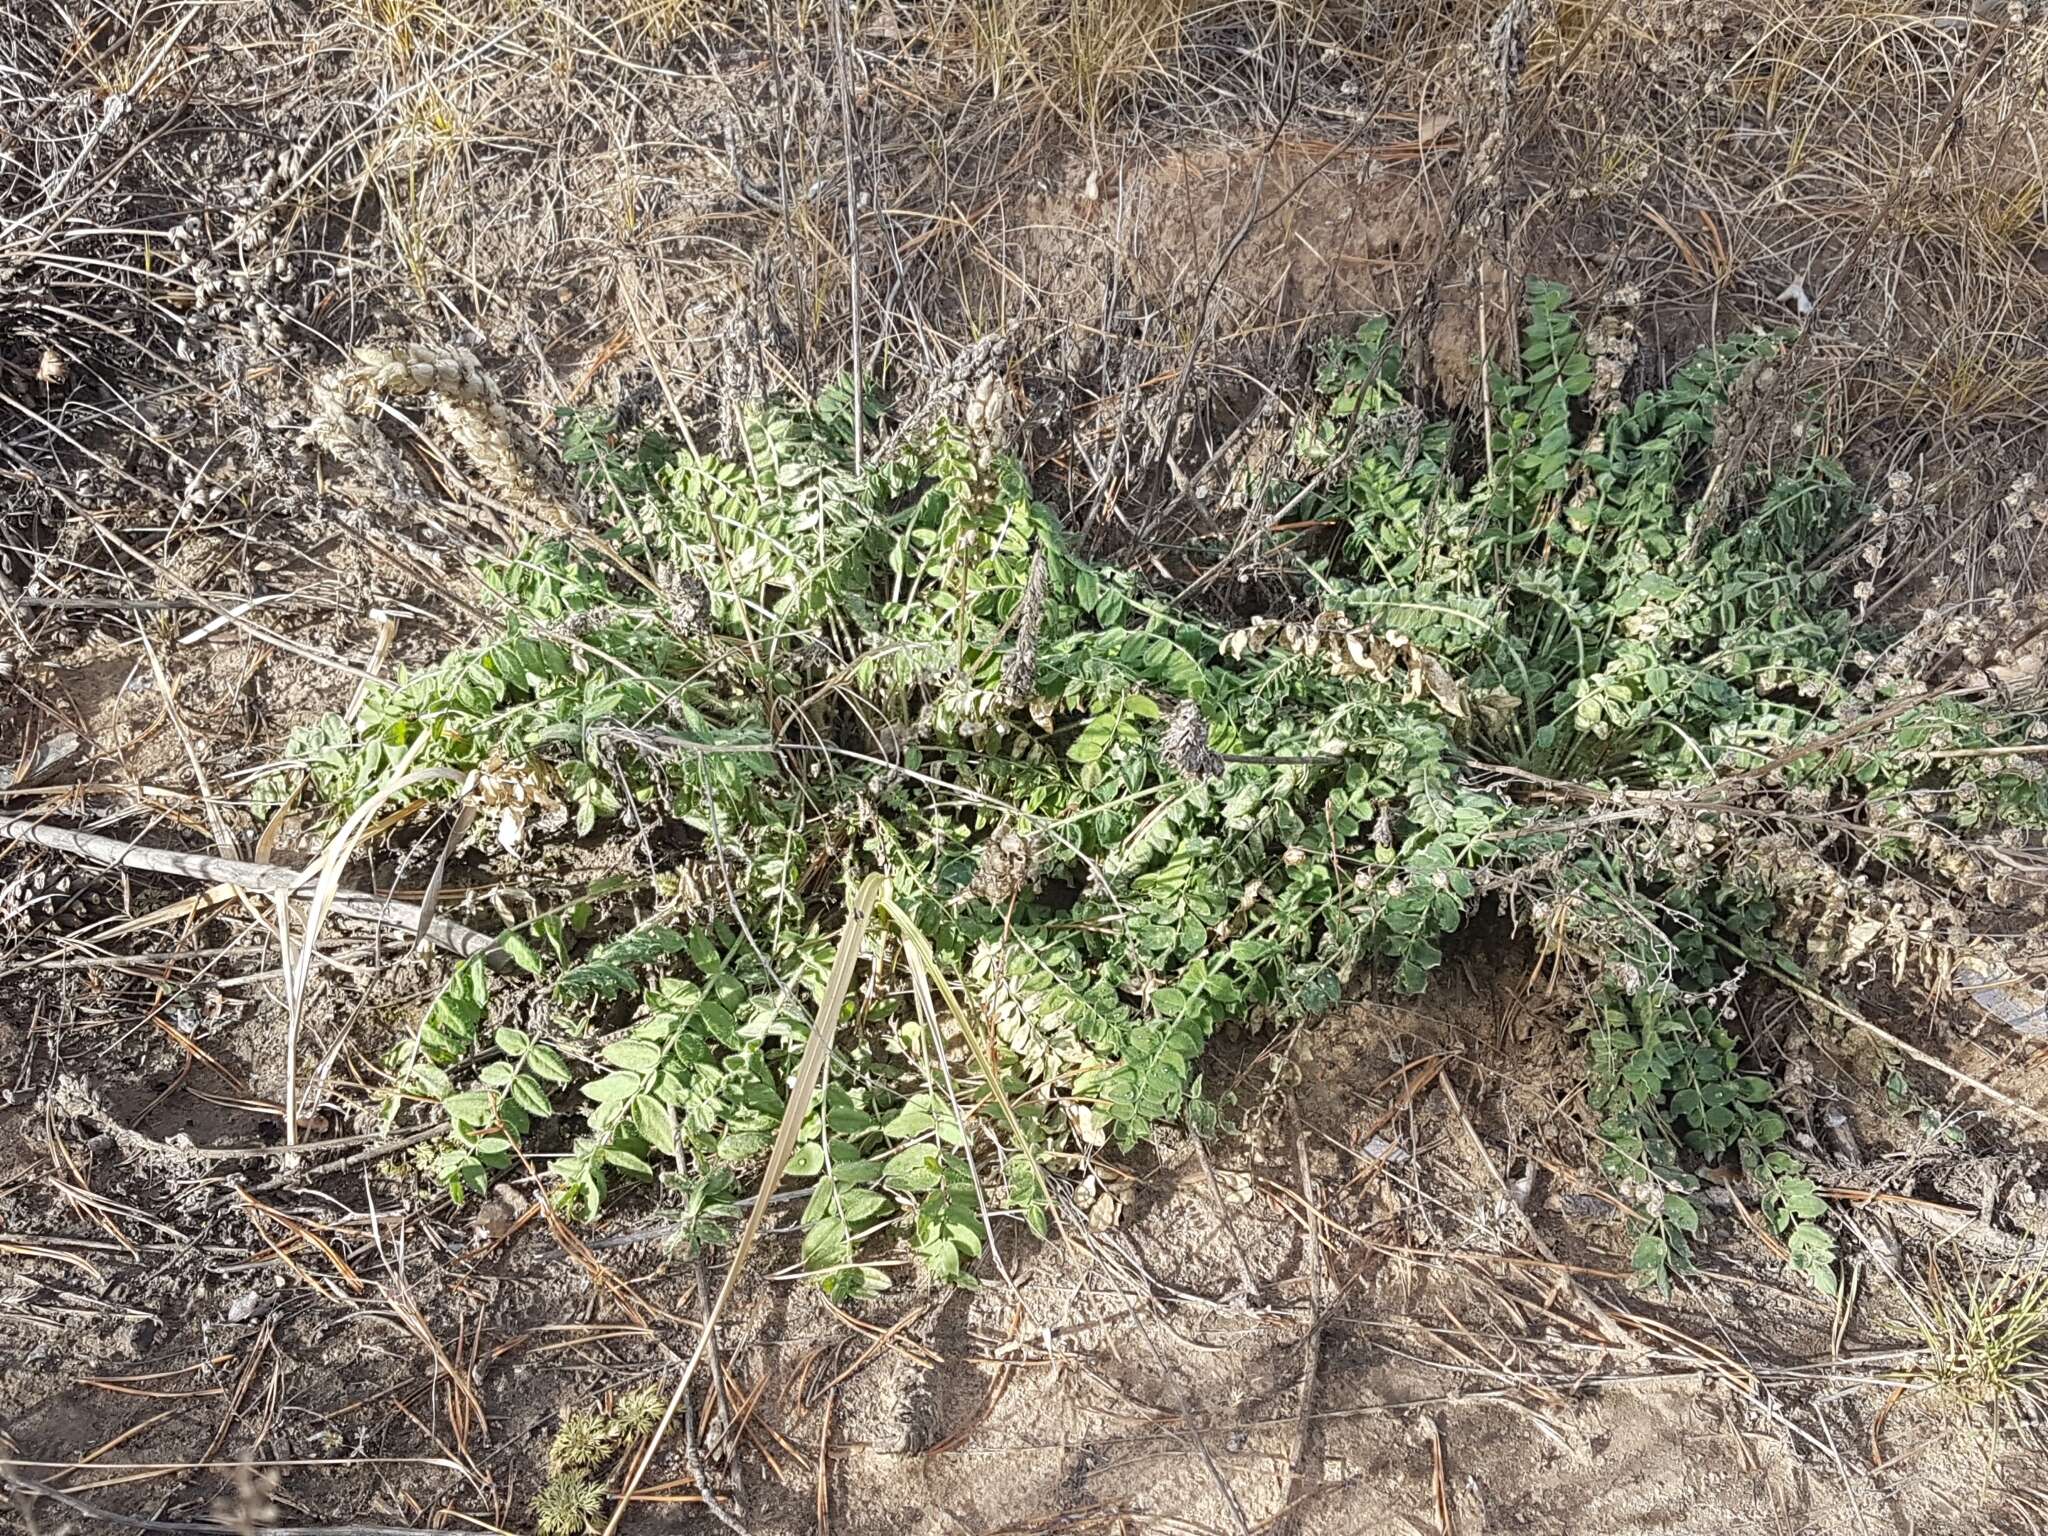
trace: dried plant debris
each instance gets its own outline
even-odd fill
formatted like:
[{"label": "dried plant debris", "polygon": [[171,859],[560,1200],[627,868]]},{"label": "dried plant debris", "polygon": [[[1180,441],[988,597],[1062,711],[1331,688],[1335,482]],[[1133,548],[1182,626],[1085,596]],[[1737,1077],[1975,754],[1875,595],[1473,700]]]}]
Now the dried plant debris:
[{"label": "dried plant debris", "polygon": [[1003,703],[1013,709],[1022,707],[1036,696],[1040,641],[1051,577],[1051,565],[1043,549],[1035,551],[1017,614],[1014,643],[1003,665],[998,693]]},{"label": "dried plant debris", "polygon": [[554,454],[511,410],[474,354],[464,348],[421,342],[408,342],[386,347],[357,348],[352,364],[325,374],[314,385],[309,442],[369,477],[380,490],[417,500],[420,494],[396,444],[378,427],[378,416],[387,402],[424,400],[489,494],[514,507],[537,511],[564,527],[576,521],[576,498]]},{"label": "dried plant debris", "polygon": [[1168,718],[1161,742],[1161,757],[1174,771],[1191,780],[1206,781],[1220,776],[1226,769],[1225,760],[1210,746],[1210,732],[1198,706],[1189,700],[1179,705]]}]

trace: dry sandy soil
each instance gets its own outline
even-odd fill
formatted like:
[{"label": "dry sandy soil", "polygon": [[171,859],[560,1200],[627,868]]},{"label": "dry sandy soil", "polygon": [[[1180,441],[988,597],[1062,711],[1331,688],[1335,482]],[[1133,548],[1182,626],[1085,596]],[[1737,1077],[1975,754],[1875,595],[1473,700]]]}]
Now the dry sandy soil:
[{"label": "dry sandy soil", "polygon": [[[660,413],[712,434],[732,398],[890,361],[914,387],[989,330],[1023,327],[1036,482],[1094,549],[1184,582],[1232,541],[1201,489],[1255,445],[1262,404],[1305,379],[1315,339],[1389,312],[1438,397],[1472,401],[1530,274],[1636,318],[1647,379],[1700,341],[1759,324],[1797,326],[1836,443],[1864,476],[1911,471],[1924,503],[1873,576],[1886,603],[2038,585],[2041,528],[2010,524],[2007,487],[2041,460],[2048,396],[2048,15],[2038,3],[1381,5],[992,0],[734,8],[676,0],[0,3],[0,787],[0,809],[160,846],[286,863],[246,800],[289,729],[467,638],[480,610],[468,559],[525,531],[456,461],[419,444],[423,494],[399,505],[332,478],[300,449],[312,376],[357,344],[414,336],[473,348],[535,425],[572,403]],[[2004,1108],[1862,1034],[1801,1016],[1775,1020],[1800,1150],[1827,1174],[1849,1282],[1838,1304],[1801,1288],[1729,1188],[1698,1278],[1660,1299],[1629,1286],[1625,1229],[1595,1173],[1569,1011],[1515,944],[1478,934],[1420,1010],[1366,997],[1306,1031],[1215,1042],[1233,1130],[1102,1165],[1061,1242],[1009,1244],[973,1293],[908,1288],[846,1313],[791,1276],[793,1242],[764,1248],[717,1330],[713,1364],[620,1529],[962,1533],[2033,1532],[2048,1524],[2048,1461],[1923,1379],[1929,1266],[2038,1264],[2048,1221],[2040,1044],[1959,1005],[1873,991],[1864,1005],[1900,1039],[2005,1094]],[[669,1253],[662,1213],[640,1206],[571,1228],[515,1179],[479,1210],[438,1198],[373,1112],[376,1063],[444,974],[340,923],[289,1029],[274,908],[262,900],[0,841],[0,1471],[20,1530],[526,1530],[562,1415],[673,1377],[723,1261]]]}]

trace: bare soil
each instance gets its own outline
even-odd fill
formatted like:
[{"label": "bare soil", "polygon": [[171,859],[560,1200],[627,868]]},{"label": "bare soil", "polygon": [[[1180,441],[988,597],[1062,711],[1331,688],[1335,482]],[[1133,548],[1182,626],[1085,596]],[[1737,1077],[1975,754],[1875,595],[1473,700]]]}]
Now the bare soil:
[{"label": "bare soil", "polygon": [[[1859,1167],[1857,1296],[1845,1314],[1797,1284],[1729,1209],[1697,1279],[1661,1301],[1629,1289],[1618,1214],[1586,1171],[1585,1131],[1556,1101],[1572,1074],[1568,1044],[1511,971],[1442,990],[1419,1008],[1365,1000],[1290,1036],[1219,1041],[1216,1066],[1238,1109],[1235,1134],[1098,1171],[1109,1197],[1047,1244],[1014,1230],[976,1292],[918,1285],[847,1314],[793,1276],[794,1244],[772,1246],[729,1310],[696,1414],[716,1494],[755,1531],[1181,1531],[1581,1531],[2012,1530],[2044,1468],[1922,1393],[1903,1394],[1914,1343],[1898,1255],[1928,1242],[1930,1217],[1976,1218],[1955,1171],[1997,1161],[1956,1157],[1905,1112],[1881,1117]],[[556,1229],[520,1180],[479,1208],[455,1212],[380,1166],[278,1178],[280,1125],[241,1093],[236,1062],[190,1072],[174,1108],[179,1051],[148,1031],[6,1118],[9,1166],[39,1171],[4,1190],[10,1346],[0,1371],[17,1468],[110,1510],[199,1512],[257,1499],[278,1523],[522,1524],[560,1416],[672,1372],[716,1265],[663,1254],[660,1213],[628,1208],[589,1229]],[[707,1530],[685,1451],[674,1445],[650,1474],[631,1529]],[[194,1031],[209,1046],[262,1035],[261,1021],[229,1006]],[[215,1145],[273,1145],[223,1168]],[[347,1025],[323,1010],[309,1038]]]}]

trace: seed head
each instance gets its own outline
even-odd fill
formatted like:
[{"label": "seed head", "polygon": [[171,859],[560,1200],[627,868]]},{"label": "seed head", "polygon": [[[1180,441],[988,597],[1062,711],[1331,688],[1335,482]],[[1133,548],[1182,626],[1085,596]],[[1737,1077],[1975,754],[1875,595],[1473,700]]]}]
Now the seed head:
[{"label": "seed head", "polygon": [[977,897],[995,907],[1006,907],[1031,887],[1037,865],[1037,851],[1029,839],[1014,830],[1005,830],[984,843],[974,876],[966,887],[965,894]]},{"label": "seed head", "polygon": [[681,633],[687,636],[701,635],[708,630],[711,610],[711,595],[706,584],[693,573],[674,566],[667,566],[659,573],[658,584],[662,601],[670,620]]},{"label": "seed head", "polygon": [[1039,641],[1049,586],[1049,568],[1043,548],[1035,553],[1018,612],[1017,639],[1002,668],[999,693],[1001,701],[1007,708],[1017,708],[1027,702],[1035,692]]},{"label": "seed head", "polygon": [[1184,701],[1168,721],[1161,743],[1162,758],[1181,776],[1197,781],[1204,781],[1220,776],[1225,770],[1225,762],[1210,746],[1208,725],[1194,701]]}]

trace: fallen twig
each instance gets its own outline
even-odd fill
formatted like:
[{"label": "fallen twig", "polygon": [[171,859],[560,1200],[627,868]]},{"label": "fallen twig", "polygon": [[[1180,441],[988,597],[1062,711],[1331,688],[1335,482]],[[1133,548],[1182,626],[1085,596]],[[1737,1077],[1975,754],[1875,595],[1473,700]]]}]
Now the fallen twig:
[{"label": "fallen twig", "polygon": [[[1323,1354],[1323,1339],[1330,1306],[1324,1270],[1324,1258],[1318,1233],[1311,1229],[1303,1249],[1308,1272],[1312,1322],[1303,1340],[1302,1377],[1298,1392],[1293,1443],[1287,1466],[1283,1515],[1300,1507],[1310,1491],[1306,1477],[1311,1432],[1314,1426],[1312,1415]],[[1312,1226],[1322,1218],[1314,1199],[1314,1186],[1309,1161],[1307,1136],[1297,1128],[1295,1146],[1304,1209],[1309,1212]],[[1284,1528],[1298,1529],[1298,1522],[1289,1519]]]},{"label": "fallen twig", "polygon": [[[235,885],[245,890],[278,894],[296,900],[312,900],[315,875],[301,870],[149,846],[34,820],[25,816],[0,816],[0,836],[20,839],[108,866]],[[332,898],[331,909],[341,915],[418,935],[439,947],[464,957],[499,954],[495,939],[451,919],[437,916],[425,918],[420,906],[366,893],[339,891]]]},{"label": "fallen twig", "polygon": [[[233,1524],[158,1520],[125,1514],[93,1505],[47,1483],[21,1475],[15,1464],[0,1461],[0,1478],[19,1511],[25,1501],[48,1500],[87,1519],[132,1529],[176,1536],[229,1536],[243,1528]],[[263,1526],[266,1536],[430,1536],[423,1528],[360,1524],[341,1524],[325,1526]]]},{"label": "fallen twig", "polygon": [[1865,1031],[1910,1059],[1930,1068],[2036,1124],[2048,1125],[2048,1112],[2025,1102],[1907,1042],[1868,1019],[1855,1009],[1822,993],[1773,967],[1769,974],[1808,1002]]}]

